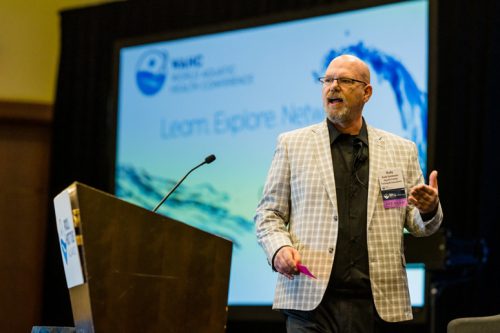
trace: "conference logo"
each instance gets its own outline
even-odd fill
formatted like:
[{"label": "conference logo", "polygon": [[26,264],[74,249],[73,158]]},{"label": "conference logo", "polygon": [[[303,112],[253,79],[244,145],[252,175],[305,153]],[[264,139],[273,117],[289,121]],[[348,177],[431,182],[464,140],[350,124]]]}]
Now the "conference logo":
[{"label": "conference logo", "polygon": [[68,260],[67,243],[63,241],[65,240],[60,239],[60,243],[61,249],[63,256],[64,262],[67,266],[68,264]]},{"label": "conference logo", "polygon": [[165,51],[155,50],[149,50],[142,55],[137,63],[136,78],[137,86],[142,93],[147,96],[152,96],[156,94],[161,90],[165,83],[167,78],[168,55]]},{"label": "conference logo", "polygon": [[62,227],[59,231],[60,237],[60,245],[63,258],[65,264],[68,265],[68,243],[65,239],[64,234],[66,231],[70,230],[70,222],[68,218],[64,218],[61,223],[61,221],[59,218],[59,224],[63,224],[62,225]]}]

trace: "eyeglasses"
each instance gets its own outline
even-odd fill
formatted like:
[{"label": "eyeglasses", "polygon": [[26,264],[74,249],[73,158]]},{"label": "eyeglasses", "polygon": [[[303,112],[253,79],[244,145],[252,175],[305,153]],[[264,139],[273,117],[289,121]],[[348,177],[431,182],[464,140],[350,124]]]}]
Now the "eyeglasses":
[{"label": "eyeglasses", "polygon": [[325,86],[329,86],[333,85],[334,81],[336,80],[339,86],[344,87],[350,87],[354,85],[356,83],[361,83],[365,85],[367,85],[367,83],[366,82],[350,78],[344,78],[324,77],[320,77],[318,80]]}]

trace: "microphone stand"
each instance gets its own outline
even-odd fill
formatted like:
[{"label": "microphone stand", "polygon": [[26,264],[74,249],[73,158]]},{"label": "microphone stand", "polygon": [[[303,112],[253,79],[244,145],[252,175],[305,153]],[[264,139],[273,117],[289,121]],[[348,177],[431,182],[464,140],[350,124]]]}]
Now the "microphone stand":
[{"label": "microphone stand", "polygon": [[159,203],[159,204],[151,211],[156,212],[159,208],[165,201],[177,188],[184,180],[189,174],[201,166],[205,164],[209,164],[215,160],[215,156],[214,155],[210,155],[201,163],[193,168],[180,180],[177,183],[163,198]]}]

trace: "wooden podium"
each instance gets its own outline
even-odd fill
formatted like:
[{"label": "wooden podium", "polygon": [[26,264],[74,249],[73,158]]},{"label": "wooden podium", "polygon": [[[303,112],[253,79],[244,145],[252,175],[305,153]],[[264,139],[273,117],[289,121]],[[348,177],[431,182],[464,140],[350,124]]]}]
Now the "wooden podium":
[{"label": "wooden podium", "polygon": [[[75,182],[54,199],[63,260],[70,294],[73,315],[77,332],[94,332],[98,333],[117,332],[224,332],[227,318],[227,304],[232,242],[126,202],[108,194]],[[80,280],[68,276],[67,266],[78,256],[81,269]],[[70,247],[74,239],[74,249]]]}]

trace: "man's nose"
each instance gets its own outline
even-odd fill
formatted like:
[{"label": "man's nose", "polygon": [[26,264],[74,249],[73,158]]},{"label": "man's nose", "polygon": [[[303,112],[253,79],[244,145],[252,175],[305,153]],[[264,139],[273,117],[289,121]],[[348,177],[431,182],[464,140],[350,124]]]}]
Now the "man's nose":
[{"label": "man's nose", "polygon": [[340,87],[338,81],[339,80],[334,80],[330,86],[329,90],[331,91],[335,91],[340,89]]}]

